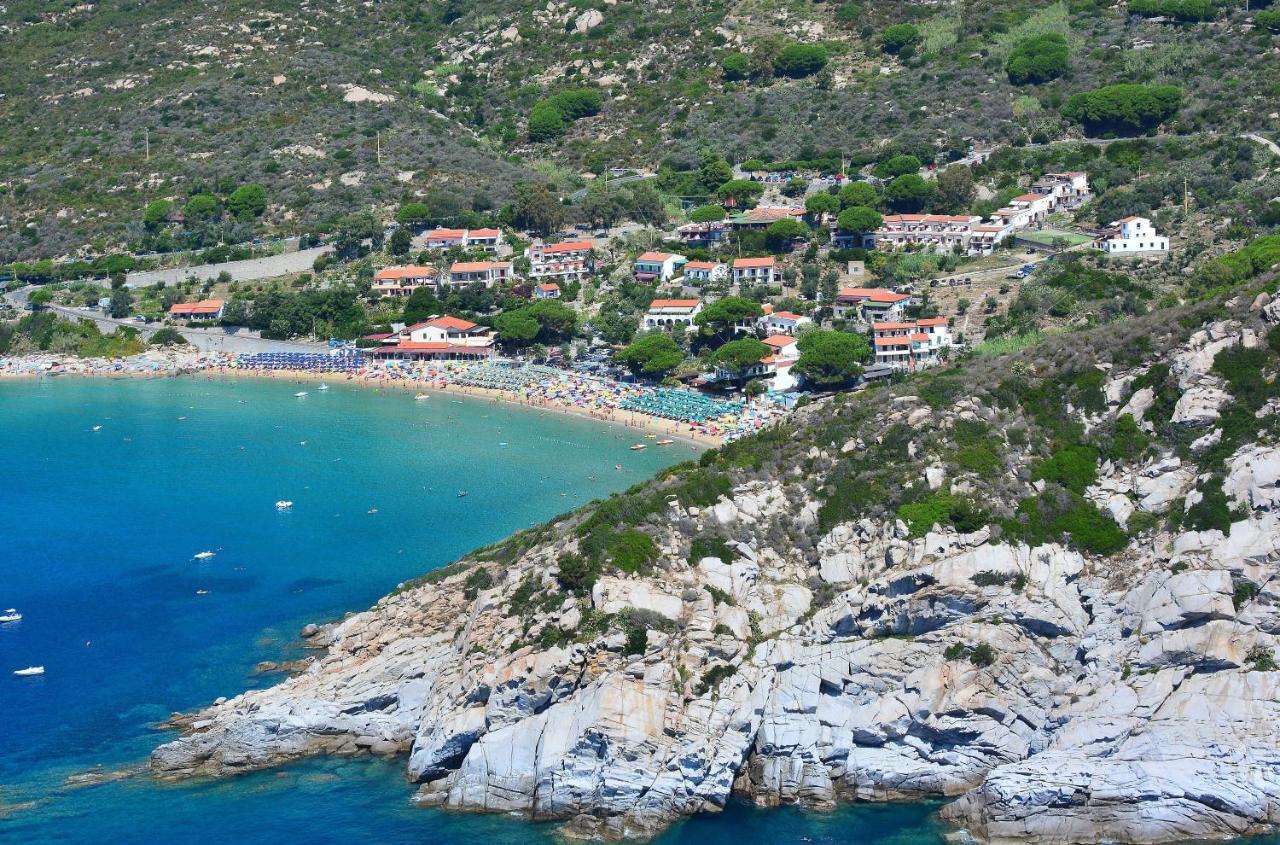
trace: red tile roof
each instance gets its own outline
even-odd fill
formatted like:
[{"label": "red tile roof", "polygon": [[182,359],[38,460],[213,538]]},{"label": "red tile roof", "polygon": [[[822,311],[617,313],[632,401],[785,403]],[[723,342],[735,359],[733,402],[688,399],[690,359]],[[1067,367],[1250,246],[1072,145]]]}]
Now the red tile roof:
[{"label": "red tile roof", "polygon": [[783,319],[795,321],[802,319],[802,315],[787,311],[778,311],[771,315]]},{"label": "red tile roof", "polygon": [[913,322],[877,322],[873,324],[873,331],[877,332],[882,331],[910,329],[915,328],[917,324]]},{"label": "red tile roof", "polygon": [[695,269],[704,270],[712,270],[721,265],[717,262],[707,261],[690,261],[685,266],[686,271]]},{"label": "red tile roof", "polygon": [[542,283],[537,285],[537,289],[545,291],[559,291],[559,286],[555,283]]},{"label": "red tile roof", "polygon": [[776,349],[781,349],[796,343],[796,339],[789,336],[781,335],[775,335],[764,338],[763,342]]},{"label": "red tile roof", "polygon": [[916,325],[924,327],[929,326],[937,326],[946,325],[948,322],[947,318],[940,318],[926,318],[917,320]]},{"label": "red tile roof", "polygon": [[170,315],[209,315],[216,314],[224,305],[223,300],[203,300],[193,303],[175,303],[169,310]]},{"label": "red tile roof", "polygon": [[565,242],[556,244],[546,245],[541,248],[541,252],[545,254],[554,254],[570,252],[589,251],[594,247],[591,241],[574,241],[572,242]]},{"label": "red tile roof", "polygon": [[500,236],[501,233],[499,229],[491,228],[484,228],[480,229],[472,230],[468,233],[468,237],[473,238],[494,238]]},{"label": "red tile roof", "polygon": [[463,229],[435,229],[428,232],[426,235],[427,240],[457,239],[461,239],[468,233]]},{"label": "red tile roof", "polygon": [[392,266],[379,271],[375,276],[375,280],[399,280],[407,278],[434,277],[438,272],[435,267],[410,265],[411,266]]},{"label": "red tile roof", "polygon": [[511,262],[499,262],[481,261],[479,262],[457,262],[452,265],[450,269],[450,273],[459,273],[482,272],[503,267],[511,268]]},{"label": "red tile roof", "polygon": [[734,269],[773,267],[776,265],[775,258],[771,257],[751,258],[739,258],[734,260],[733,265]]},{"label": "red tile roof", "polygon": [[695,299],[655,299],[649,305],[650,310],[657,308],[682,308],[691,309],[695,307],[699,304],[699,300]]},{"label": "red tile roof", "polygon": [[647,262],[664,262],[675,256],[673,254],[653,251],[648,251],[638,256],[636,260],[638,262],[642,261]]}]

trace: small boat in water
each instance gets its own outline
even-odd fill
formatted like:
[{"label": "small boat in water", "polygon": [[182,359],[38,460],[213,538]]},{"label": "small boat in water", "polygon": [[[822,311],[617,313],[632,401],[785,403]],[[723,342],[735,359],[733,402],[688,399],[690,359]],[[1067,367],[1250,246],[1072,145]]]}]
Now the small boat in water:
[{"label": "small boat in water", "polygon": [[322,383],[316,388],[321,391],[325,391],[329,389],[328,385],[324,383]]},{"label": "small boat in water", "polygon": [[23,618],[21,614],[16,612],[16,610],[10,609],[0,616],[0,624],[7,623],[18,622]]},{"label": "small boat in water", "polygon": [[457,497],[460,498],[466,497],[468,495],[468,491],[464,490],[459,490],[457,493]]},{"label": "small boat in water", "polygon": [[275,504],[276,510],[287,510],[291,509],[294,503],[290,500],[278,500]]},{"label": "small boat in water", "polygon": [[95,425],[92,429],[93,432],[97,432],[101,430],[103,426],[99,425]]},{"label": "small boat in water", "polygon": [[638,443],[631,446],[630,449],[633,451],[639,451],[647,448],[647,444]]},{"label": "small boat in water", "polygon": [[417,393],[414,397],[415,401],[420,401],[425,400],[429,398],[427,394],[421,393]]},{"label": "small boat in water", "polygon": [[660,446],[668,446],[673,444],[675,442],[671,439],[662,439],[655,442]]},{"label": "small boat in water", "polygon": [[44,666],[33,666],[13,671],[14,676],[24,677],[43,675],[45,671]]},{"label": "small boat in water", "polygon": [[215,556],[215,552],[211,551],[203,551],[192,556],[198,560],[203,560],[211,558]]},{"label": "small boat in water", "polygon": [[299,398],[307,396],[307,391],[300,391],[294,394],[294,396]]}]

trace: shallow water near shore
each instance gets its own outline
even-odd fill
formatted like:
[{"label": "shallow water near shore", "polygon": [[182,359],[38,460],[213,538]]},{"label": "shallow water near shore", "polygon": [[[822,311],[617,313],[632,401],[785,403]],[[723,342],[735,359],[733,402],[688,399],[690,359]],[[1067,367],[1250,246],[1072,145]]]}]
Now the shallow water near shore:
[{"label": "shallow water near shore", "polygon": [[[152,727],[169,715],[279,678],[253,674],[257,662],[300,657],[296,634],[301,625],[366,608],[398,583],[523,527],[635,483],[695,453],[686,445],[632,452],[637,433],[571,416],[439,395],[420,402],[405,392],[258,381],[192,378],[116,381],[85,379],[0,383],[0,608],[17,607],[25,619],[0,628],[0,842],[169,843],[552,842],[554,827],[515,819],[414,808],[400,761],[315,760],[224,782],[164,785],[141,776],[90,786],[67,785],[67,776],[135,768],[165,735]],[[661,838],[664,843],[938,842],[929,804],[848,807],[826,814],[732,806],[725,813],[686,821]],[[13,669],[44,664],[43,677],[14,678]],[[291,511],[276,511],[278,499],[293,500]]]}]

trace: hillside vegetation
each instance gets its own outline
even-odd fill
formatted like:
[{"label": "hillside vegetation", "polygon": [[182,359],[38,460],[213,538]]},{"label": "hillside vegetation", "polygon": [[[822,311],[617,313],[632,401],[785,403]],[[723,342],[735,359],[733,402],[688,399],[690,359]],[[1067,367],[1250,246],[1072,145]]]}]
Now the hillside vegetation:
[{"label": "hillside vegetation", "polygon": [[343,214],[373,206],[387,220],[404,201],[425,198],[439,221],[502,205],[517,181],[549,180],[564,190],[611,166],[694,170],[706,149],[732,160],[808,160],[842,153],[858,166],[898,149],[930,162],[951,160],[974,143],[1039,143],[1086,134],[1207,133],[1217,136],[1275,128],[1272,111],[1278,78],[1273,32],[1234,3],[1149,3],[1129,9],[1083,0],[1053,3],[949,3],[677,2],[657,8],[618,0],[445,2],[224,0],[210,4],[12,0],[5,4],[6,63],[0,69],[0,260],[59,256],[145,242],[147,205],[165,199],[178,211],[202,193],[226,203],[244,186],[263,186],[262,207],[247,196],[195,244],[328,228]]}]

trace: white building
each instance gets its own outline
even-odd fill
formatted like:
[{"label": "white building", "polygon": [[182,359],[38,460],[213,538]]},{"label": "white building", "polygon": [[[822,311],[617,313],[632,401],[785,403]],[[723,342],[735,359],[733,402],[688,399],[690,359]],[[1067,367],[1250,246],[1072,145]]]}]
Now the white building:
[{"label": "white building", "polygon": [[807,316],[785,311],[771,311],[761,318],[760,325],[767,331],[774,335],[794,336],[801,326],[812,324],[812,320]]},{"label": "white building", "polygon": [[1169,249],[1169,242],[1167,236],[1158,235],[1148,218],[1131,216],[1112,223],[1102,234],[1098,241],[1099,248],[1110,255],[1120,256],[1165,255]]},{"label": "white building", "polygon": [[777,270],[776,261],[772,256],[753,258],[741,258],[735,259],[732,265],[732,279],[735,285],[771,285],[775,282]]},{"label": "white building", "polygon": [[728,275],[728,267],[722,263],[714,261],[691,261],[684,265],[684,275],[685,283],[691,286],[700,286],[712,282],[724,280]]},{"label": "white building", "polygon": [[667,281],[674,277],[678,269],[688,262],[684,255],[650,251],[639,255],[634,264],[634,275],[638,280],[649,281]]},{"label": "white building", "polygon": [[376,357],[400,360],[440,359],[447,360],[484,360],[494,355],[494,337],[490,330],[477,324],[452,316],[442,315],[407,327],[396,333],[378,337],[382,345],[367,351]]},{"label": "white building", "polygon": [[450,269],[450,280],[453,285],[467,285],[477,283],[482,283],[487,287],[491,287],[496,283],[512,279],[512,262],[505,262],[480,261],[482,262],[455,262]]},{"label": "white building", "polygon": [[840,290],[833,305],[833,316],[840,320],[860,319],[870,323],[899,320],[905,315],[905,309],[915,303],[912,296],[884,289],[847,287]]},{"label": "white building", "polygon": [[651,303],[643,321],[643,327],[648,330],[657,329],[669,330],[678,324],[688,327],[693,326],[696,316],[702,311],[702,303],[696,299],[655,299]]},{"label": "white building", "polygon": [[882,225],[874,234],[876,247],[894,249],[910,245],[921,247],[937,252],[951,252],[958,248],[963,252],[967,252],[974,227],[981,223],[981,217],[973,215],[905,214],[884,216]]},{"label": "white building", "polygon": [[393,266],[384,268],[376,273],[370,292],[383,297],[407,297],[416,289],[423,286],[436,287],[439,273],[435,267],[410,265],[411,266]]},{"label": "white building", "polygon": [[1055,211],[1074,211],[1093,197],[1088,182],[1087,174],[1083,172],[1065,172],[1063,173],[1046,173],[1032,185],[1032,192],[1052,197]]},{"label": "white building", "polygon": [[561,291],[558,284],[554,283],[540,283],[534,288],[533,295],[534,299],[558,299],[561,295]]},{"label": "white building", "polygon": [[555,244],[536,243],[524,251],[530,262],[530,278],[583,279],[593,271],[588,257],[594,245],[589,241],[575,241]]},{"label": "white building", "polygon": [[446,249],[452,247],[462,247],[466,245],[467,229],[434,229],[425,234],[425,244],[427,249]]},{"label": "white building", "polygon": [[934,365],[942,361],[942,350],[952,347],[954,343],[947,320],[943,318],[930,318],[909,322],[883,322],[873,324],[873,344],[876,363],[903,370],[914,370]]}]

